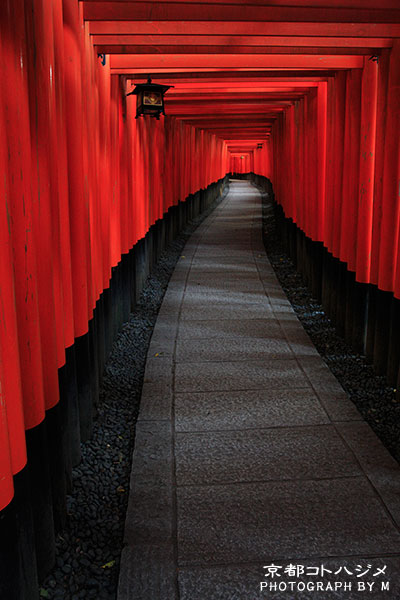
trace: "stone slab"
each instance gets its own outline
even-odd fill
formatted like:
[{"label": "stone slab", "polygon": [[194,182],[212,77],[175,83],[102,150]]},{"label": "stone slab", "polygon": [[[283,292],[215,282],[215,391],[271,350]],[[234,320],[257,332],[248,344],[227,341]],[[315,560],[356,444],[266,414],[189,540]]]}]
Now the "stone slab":
[{"label": "stone slab", "polygon": [[332,421],[339,422],[354,421],[358,421],[362,420],[362,417],[354,404],[348,397],[344,390],[333,393],[325,390],[323,386],[319,384],[320,385],[316,385],[316,392],[321,403]]},{"label": "stone slab", "polygon": [[259,296],[257,300],[253,298],[244,298],[239,296],[235,298],[232,294],[228,295],[223,293],[217,294],[214,293],[200,297],[197,295],[185,296],[182,307],[181,318],[183,320],[203,319],[207,320],[234,319],[252,319],[275,318],[267,299],[264,297]]},{"label": "stone slab", "polygon": [[130,491],[126,518],[124,540],[126,544],[141,543],[152,543],[156,544],[168,541],[172,544],[173,520],[172,470],[173,465],[171,424],[166,422],[142,421],[136,423],[135,441],[130,482]]},{"label": "stone slab", "polygon": [[263,428],[274,427],[324,424],[330,421],[314,393],[310,390],[295,389],[293,390],[259,390],[235,392],[181,393],[175,394],[175,426],[177,431],[208,431]]},{"label": "stone slab", "polygon": [[320,356],[299,356],[298,359],[300,365],[312,383],[313,387],[317,392],[320,391],[334,395],[336,393],[339,397],[344,391],[344,389],[325,363]]},{"label": "stone slab", "polygon": [[122,550],[118,594],[118,600],[177,600],[176,587],[176,573],[171,546],[167,545],[136,544],[132,546],[127,546]]},{"label": "stone slab", "polygon": [[280,335],[281,329],[278,322],[268,318],[269,319],[236,319],[232,321],[228,319],[215,320],[185,320],[180,323],[178,338],[179,340],[188,339],[205,339],[214,340],[219,338],[228,340],[232,338],[238,338],[249,341],[270,338],[275,338]]},{"label": "stone slab", "polygon": [[176,472],[177,485],[197,485],[275,480],[333,478],[342,477],[359,476],[362,472],[354,456],[333,427],[329,425],[320,426],[245,430],[239,431],[216,431],[185,433],[177,433],[175,440]]},{"label": "stone slab", "polygon": [[180,566],[222,564],[234,564],[248,562],[261,562],[270,558],[292,557],[291,559],[361,555],[400,554],[400,534],[370,484],[362,477],[312,481],[294,481],[186,487],[178,487],[178,541]]},{"label": "stone slab", "polygon": [[144,383],[161,384],[165,385],[171,383],[172,363],[172,356],[166,356],[161,355],[157,357],[153,355],[147,357],[144,378]]},{"label": "stone slab", "polygon": [[393,458],[367,423],[363,421],[350,423],[341,423],[336,426],[344,439],[356,456],[362,468],[382,499],[387,509],[396,523],[400,528],[400,468],[398,462]]},{"label": "stone slab", "polygon": [[[259,278],[255,276],[241,279],[237,279],[234,277],[212,277],[201,279],[195,276],[189,278],[186,290],[188,294],[210,294],[219,293],[244,292],[251,294],[264,295],[264,288]],[[207,275],[218,275],[215,273],[210,273]]]},{"label": "stone slab", "polygon": [[172,432],[171,423],[162,421],[143,421],[137,423],[135,429],[135,438],[131,477],[131,488],[139,481],[150,481],[162,485],[170,486],[172,481],[171,477],[172,465]]},{"label": "stone slab", "polygon": [[266,389],[272,390],[279,389],[310,388],[309,383],[295,360],[289,359],[285,360],[277,359],[273,359],[266,361],[255,361],[204,363],[180,363],[176,364],[175,381],[175,391],[179,392],[247,390]]},{"label": "stone slab", "polygon": [[138,421],[144,420],[151,421],[158,421],[171,420],[172,416],[172,391],[171,384],[147,383],[143,383],[142,392],[140,403],[140,408],[138,417]]},{"label": "stone slab", "polygon": [[222,361],[243,361],[258,360],[276,358],[292,358],[293,354],[290,347],[280,334],[274,337],[253,339],[239,336],[226,339],[214,338],[212,345],[208,339],[202,339],[178,340],[176,348],[176,362]]}]

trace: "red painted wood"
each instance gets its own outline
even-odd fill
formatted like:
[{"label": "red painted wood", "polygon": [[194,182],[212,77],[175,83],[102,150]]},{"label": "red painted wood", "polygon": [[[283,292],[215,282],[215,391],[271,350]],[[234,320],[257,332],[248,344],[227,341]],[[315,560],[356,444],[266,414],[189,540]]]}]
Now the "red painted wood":
[{"label": "red painted wood", "polygon": [[[393,291],[396,283],[396,267],[398,251],[398,247],[400,208],[399,194],[400,178],[399,162],[400,144],[399,136],[400,126],[400,40],[395,40],[393,46],[390,57],[387,96],[387,108],[384,147],[384,154],[382,188],[382,217],[380,235],[379,266],[378,286],[385,291]],[[396,285],[396,295],[400,291]]]},{"label": "red painted wood", "polygon": [[[254,21],[281,22],[286,20],[292,22],[334,23],[339,24],[348,22],[353,23],[400,23],[400,10],[391,8],[385,9],[376,8],[372,9],[356,8],[349,8],[344,11],[342,8],[328,7],[297,7],[261,6],[247,5],[245,10],[241,6],[227,3],[223,5],[207,4],[207,21]],[[146,21],[203,20],[205,15],[205,6],[199,3],[184,3],[174,2],[162,3],[110,1],[96,1],[84,2],[84,18],[88,20],[129,20]]]},{"label": "red painted wood", "polygon": [[[299,52],[302,47],[325,48],[329,50],[329,48],[378,48],[391,47],[393,39],[384,37],[347,37],[291,36],[259,35],[252,36],[248,35],[197,35],[193,32],[193,35],[165,35],[150,34],[146,35],[140,34],[122,34],[118,35],[108,34],[93,35],[93,45],[98,46],[120,46],[135,45],[141,52],[149,46],[156,48],[175,45],[188,46],[224,46],[228,48],[233,46],[280,47],[286,47],[295,52]],[[96,24],[92,22],[90,26],[92,31]]]},{"label": "red painted wood", "polygon": [[372,243],[373,209],[374,198],[375,166],[376,154],[375,149],[376,139],[377,103],[378,63],[367,59],[366,58],[362,78],[361,103],[360,155],[359,191],[358,200],[358,209],[356,279],[362,283],[370,283],[370,278]]},{"label": "red painted wood", "polygon": [[[65,77],[65,101],[68,108],[66,113],[69,201],[71,246],[72,286],[74,301],[74,329],[75,337],[79,337],[88,331],[88,293],[87,270],[87,206],[84,193],[83,150],[82,82],[81,75],[81,63],[79,37],[77,39],[78,21],[78,16],[76,12],[74,30],[68,25],[64,27]],[[74,15],[71,5],[69,5],[72,18]]]},{"label": "red painted wood", "polygon": [[260,55],[254,54],[250,56],[241,54],[223,55],[216,54],[212,55],[205,54],[185,55],[170,55],[166,56],[149,54],[148,55],[116,54],[110,56],[111,68],[115,70],[128,69],[136,70],[168,68],[170,70],[176,68],[185,70],[189,69],[212,68],[224,69],[241,68],[263,68],[268,70],[281,68],[302,69],[339,69],[362,68],[364,58],[354,55],[339,56],[335,55],[322,55],[318,56],[308,55]]},{"label": "red painted wood", "polygon": [[389,71],[390,55],[390,51],[384,51],[380,59],[378,69],[377,113],[375,173],[374,178],[374,196],[371,253],[370,282],[378,286],[379,272],[379,258],[381,229],[383,194],[382,182],[383,178],[384,156],[387,106],[387,90]]},{"label": "red painted wood", "polygon": [[[395,38],[400,36],[400,25],[389,20],[382,24],[373,20],[360,23],[354,21],[337,23],[304,21],[300,23],[292,22],[283,19],[278,22],[260,21],[259,16],[253,21],[244,21],[240,18],[236,21],[222,19],[224,20],[211,23],[213,35],[291,36],[312,36],[318,38],[340,37],[344,38],[359,37],[384,37]],[[126,20],[122,21],[114,20],[90,21],[90,34],[135,34],[150,35],[154,34],[181,35],[210,35],[210,24],[203,14],[203,19],[194,21],[186,20],[159,20],[151,19],[144,21]]]},{"label": "red painted wood", "polygon": [[354,272],[356,268],[357,235],[359,167],[360,155],[360,125],[361,103],[361,71],[348,71],[346,81],[345,119],[344,132],[343,166],[341,215],[340,228],[340,248],[338,257],[347,264],[349,269]]},{"label": "red painted wood", "polygon": [[[36,239],[34,227],[33,208],[31,137],[29,110],[28,64],[26,42],[24,1],[2,4],[2,17],[0,21],[2,45],[2,85],[1,89],[4,118],[3,140],[7,139],[8,208],[13,260],[15,285],[15,301],[18,329],[19,360],[21,367],[21,384],[23,395],[23,407],[25,427],[30,428],[35,426],[43,420],[45,407],[39,309],[38,299],[37,256]],[[20,100],[15,103],[15,96]],[[6,34],[12,31],[13,35]]]},{"label": "red painted wood", "polygon": [[[9,180],[8,157],[9,149],[6,136],[3,134],[0,144],[0,173],[2,185],[0,187],[0,337],[0,489],[0,511],[10,502],[13,495],[13,484],[12,475],[20,471],[26,463],[26,457],[23,412],[21,374],[18,341],[15,287],[12,253],[12,232],[9,199],[10,189],[8,184]],[[3,98],[0,97],[0,130],[4,133],[6,129],[6,121]],[[1,70],[2,75],[5,67],[9,66],[7,59],[7,44],[3,44],[0,36],[0,48],[3,59]],[[11,20],[9,12],[7,18]]]}]

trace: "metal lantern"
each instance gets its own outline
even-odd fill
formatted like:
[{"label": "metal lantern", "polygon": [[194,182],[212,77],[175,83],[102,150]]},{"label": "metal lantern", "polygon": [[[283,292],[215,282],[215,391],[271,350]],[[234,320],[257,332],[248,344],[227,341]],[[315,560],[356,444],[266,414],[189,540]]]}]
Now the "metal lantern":
[{"label": "metal lantern", "polygon": [[133,94],[137,96],[137,109],[136,118],[143,115],[149,115],[159,119],[161,114],[165,115],[164,104],[164,93],[173,86],[161,85],[152,83],[151,77],[149,76],[146,84],[137,84],[134,90],[126,95],[128,96]]}]

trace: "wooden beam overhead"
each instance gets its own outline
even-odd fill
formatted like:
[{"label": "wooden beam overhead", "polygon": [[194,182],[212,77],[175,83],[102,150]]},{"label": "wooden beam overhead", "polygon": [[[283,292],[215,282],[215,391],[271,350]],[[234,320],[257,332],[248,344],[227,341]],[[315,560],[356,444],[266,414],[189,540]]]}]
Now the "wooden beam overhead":
[{"label": "wooden beam overhead", "polygon": [[233,22],[239,21],[243,23],[256,21],[274,23],[283,21],[295,23],[311,22],[315,24],[324,23],[340,24],[345,23],[362,24],[360,23],[393,24],[400,23],[400,8],[366,8],[340,8],[329,6],[322,7],[308,6],[269,6],[246,4],[245,8],[241,5],[227,2],[223,4],[202,4],[198,2],[183,3],[177,2],[171,2],[111,1],[98,1],[94,0],[84,2],[83,12],[85,20],[171,21],[181,20],[186,21],[200,21],[206,18],[208,22],[214,21]]},{"label": "wooden beam overhead", "polygon": [[[314,47],[303,47],[251,46],[225,46],[221,45],[209,46],[183,46],[179,45],[167,46],[113,45],[98,45],[97,51],[104,54],[123,54],[146,55],[153,54],[158,56],[163,55],[190,55],[207,54],[211,55],[220,54],[240,54],[244,55],[263,54],[268,55],[272,54],[293,55],[299,54],[310,55],[349,55],[349,49],[345,47],[326,48]],[[350,52],[354,55],[368,55],[380,53],[380,49],[369,47],[353,47]]]},{"label": "wooden beam overhead", "polygon": [[141,34],[137,35],[122,34],[110,35],[92,35],[93,45],[107,47],[116,46],[133,46],[145,49],[150,46],[155,49],[174,46],[189,47],[204,47],[208,46],[212,48],[217,46],[236,47],[266,47],[297,48],[300,53],[300,48],[364,48],[368,47],[375,48],[392,47],[392,38],[388,37],[316,37],[285,36],[217,35],[145,35]]},{"label": "wooden beam overhead", "polygon": [[187,70],[208,68],[221,70],[232,69],[313,69],[317,70],[363,68],[363,57],[349,54],[345,56],[331,55],[262,55],[258,54],[248,55],[239,54],[225,55],[218,54],[208,55],[201,54],[195,55],[143,55],[118,54],[110,56],[110,65],[113,70],[124,69],[142,70],[177,69]]},{"label": "wooden beam overhead", "polygon": [[[360,9],[377,9],[376,0],[307,0],[307,7],[325,8]],[[190,4],[215,5],[221,4],[240,5],[244,4],[243,0],[151,0],[146,0],[146,4],[178,4],[178,3],[190,5]],[[273,6],[285,6],[300,7],[304,8],[304,0],[274,0]],[[397,0],[382,0],[379,4],[379,9],[399,9]],[[271,0],[251,0],[245,4],[256,7],[271,6]],[[130,2],[133,0],[109,0],[107,1]],[[84,0],[87,2],[94,1],[98,2],[100,0]]]},{"label": "wooden beam overhead", "polygon": [[[391,22],[380,24],[373,21],[362,23],[347,22],[339,23],[318,23],[305,21],[301,23],[288,22],[284,20],[276,23],[253,21],[229,21],[223,20],[219,22],[213,22],[212,27],[213,35],[235,36],[239,35],[252,36],[279,36],[290,37],[294,36],[324,38],[363,38],[367,37],[376,38],[393,38],[400,37],[400,24]],[[179,35],[210,35],[210,24],[207,20],[197,21],[158,21],[150,20],[145,22],[137,21],[92,21],[89,25],[90,34],[106,34]]]}]

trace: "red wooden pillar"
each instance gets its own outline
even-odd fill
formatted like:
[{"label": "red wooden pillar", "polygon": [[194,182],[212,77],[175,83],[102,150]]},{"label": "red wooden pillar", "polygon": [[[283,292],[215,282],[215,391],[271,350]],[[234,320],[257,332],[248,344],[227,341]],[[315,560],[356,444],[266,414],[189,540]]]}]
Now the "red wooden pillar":
[{"label": "red wooden pillar", "polygon": [[395,40],[392,48],[390,57],[387,96],[387,108],[384,147],[384,155],[382,189],[382,219],[381,223],[378,285],[381,290],[388,291],[394,290],[398,249],[399,225],[399,211],[400,207],[399,194],[399,158],[400,96],[399,92],[400,82],[400,40]]},{"label": "red wooden pillar", "polygon": [[84,335],[88,329],[88,302],[87,257],[88,218],[84,192],[83,155],[82,89],[81,74],[81,60],[79,38],[77,34],[78,26],[78,8],[72,0],[66,0],[63,5],[64,10],[65,74],[65,102],[68,107],[66,114],[69,198],[71,247],[72,283],[74,306],[74,328],[75,338]]},{"label": "red wooden pillar", "polygon": [[376,126],[375,164],[374,173],[374,191],[373,214],[371,249],[370,282],[377,285],[379,277],[379,264],[380,242],[382,214],[382,190],[385,143],[386,118],[387,112],[387,89],[389,72],[390,50],[382,50],[379,59],[378,66]]},{"label": "red wooden pillar", "polygon": [[350,270],[355,271],[357,235],[358,201],[359,164],[360,146],[360,123],[361,101],[361,73],[359,69],[355,69],[347,73],[346,86],[346,97],[343,164],[342,202],[340,236],[340,260],[347,263]]},{"label": "red wooden pillar", "polygon": [[360,162],[358,208],[358,217],[356,259],[356,280],[361,283],[369,283],[371,262],[374,189],[375,151],[377,111],[377,97],[378,63],[365,57],[364,67],[362,76],[361,105],[360,150]]},{"label": "red wooden pillar", "polygon": [[53,5],[54,48],[55,84],[56,122],[57,140],[56,138],[58,159],[57,166],[57,183],[58,211],[59,223],[58,232],[60,243],[60,257],[62,280],[62,291],[63,295],[62,302],[63,313],[64,343],[66,348],[72,345],[74,340],[74,327],[71,260],[70,229],[70,223],[68,189],[68,177],[66,115],[64,80],[65,59],[64,52],[64,32],[63,23],[62,0],[54,0]]},{"label": "red wooden pillar", "polygon": [[343,199],[342,196],[344,161],[344,153],[345,117],[346,83],[347,73],[341,71],[336,78],[333,121],[334,125],[333,146],[329,149],[334,156],[333,162],[332,183],[332,195],[333,199],[332,212],[330,216],[331,226],[333,230],[332,241],[332,252],[335,257],[340,257],[341,229],[341,220]]},{"label": "red wooden pillar", "polygon": [[327,145],[326,141],[327,131],[327,82],[319,82],[317,96],[317,131],[318,129],[317,139],[317,211],[316,234],[315,241],[324,241],[325,219],[325,202],[326,180],[326,163]]},{"label": "red wooden pillar", "polygon": [[52,408],[59,401],[58,376],[58,368],[63,362],[63,332],[59,326],[62,315],[62,302],[60,286],[61,279],[59,253],[57,196],[53,196],[57,191],[57,168],[55,152],[56,138],[53,35],[52,13],[45,4],[44,0],[33,3],[29,0],[26,2],[27,34],[28,45],[35,50],[35,54],[30,54],[29,69],[30,111],[32,163],[33,223],[36,248],[38,259],[36,264],[43,368],[43,380],[46,408]]},{"label": "red wooden pillar", "polygon": [[[2,77],[2,96],[5,123],[3,140],[7,140],[8,153],[9,195],[8,209],[12,240],[15,286],[15,296],[18,325],[18,338],[21,367],[25,428],[33,428],[44,419],[44,401],[42,356],[37,289],[36,264],[36,252],[32,211],[31,180],[31,142],[29,112],[29,103],[24,1],[20,0],[2,5],[2,9],[8,11],[1,20],[3,68]],[[14,32],[13,38],[9,33]]]},{"label": "red wooden pillar", "polygon": [[[12,230],[10,221],[8,157],[7,138],[3,135],[0,144],[0,171],[2,184],[0,188],[0,380],[1,384],[0,389],[0,511],[11,501],[14,492],[13,485],[13,476],[25,466],[26,458],[20,364],[18,341],[16,305],[12,253]],[[5,123],[3,105],[1,100],[0,105],[0,130],[5,132]],[[5,51],[0,37],[0,48],[4,61]]]}]

